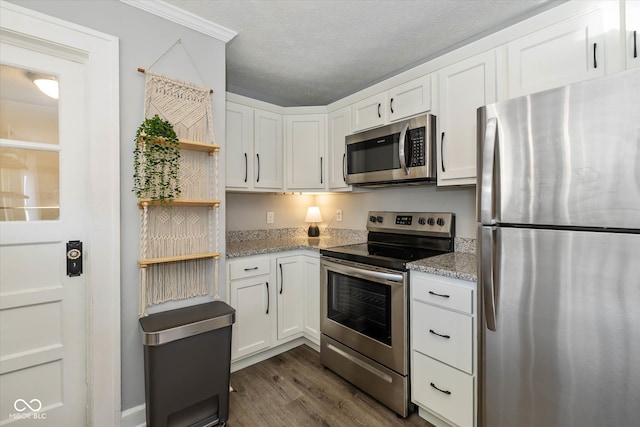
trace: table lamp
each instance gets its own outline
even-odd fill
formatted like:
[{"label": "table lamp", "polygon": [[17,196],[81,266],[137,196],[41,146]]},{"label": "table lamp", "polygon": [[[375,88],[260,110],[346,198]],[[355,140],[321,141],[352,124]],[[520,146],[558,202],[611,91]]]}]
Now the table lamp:
[{"label": "table lamp", "polygon": [[322,217],[318,206],[312,206],[307,209],[305,221],[306,222],[311,224],[308,229],[308,237],[318,237],[320,233],[319,227],[316,224],[322,222]]}]

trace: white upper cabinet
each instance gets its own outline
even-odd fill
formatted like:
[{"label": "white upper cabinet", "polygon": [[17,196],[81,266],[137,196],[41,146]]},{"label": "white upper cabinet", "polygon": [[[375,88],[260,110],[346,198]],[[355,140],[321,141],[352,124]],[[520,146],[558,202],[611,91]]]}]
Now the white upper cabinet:
[{"label": "white upper cabinet", "polygon": [[389,121],[400,120],[419,113],[431,110],[431,75],[426,75],[398,86],[388,91],[389,104],[388,105],[388,115]]},{"label": "white upper cabinet", "polygon": [[605,51],[603,29],[603,10],[597,9],[587,14],[554,24],[508,43],[508,68],[509,98],[525,95],[605,75]]},{"label": "white upper cabinet", "polygon": [[362,100],[353,104],[351,108],[352,116],[352,126],[354,133],[362,130],[380,126],[386,123],[386,115],[387,93],[384,92]]},{"label": "white upper cabinet", "polygon": [[325,189],[327,181],[325,148],[326,144],[326,114],[285,115],[287,158],[287,189],[294,190],[304,190]]},{"label": "white upper cabinet", "polygon": [[281,115],[230,102],[226,103],[226,188],[234,190],[274,191],[283,189],[283,152],[282,119]]},{"label": "white upper cabinet", "polygon": [[627,69],[640,67],[640,4],[640,0],[627,1],[625,4],[626,28],[626,38],[625,36],[626,48],[625,52]]},{"label": "white upper cabinet", "polygon": [[475,184],[476,180],[477,108],[496,101],[496,52],[492,50],[446,67],[439,71],[439,86],[440,108],[438,116],[439,130],[437,142],[437,182],[438,186]]},{"label": "white upper cabinet", "polygon": [[253,109],[239,104],[228,102],[226,106],[226,145],[225,149],[226,171],[226,188],[249,189],[253,184]]},{"label": "white upper cabinet", "polygon": [[283,186],[283,148],[282,125],[282,116],[278,114],[256,109],[254,117],[254,144],[255,148],[254,167],[254,188],[278,190],[282,190]]},{"label": "white upper cabinet", "polygon": [[350,188],[346,182],[346,149],[345,138],[350,132],[350,112],[349,108],[344,108],[329,114],[328,120],[328,148],[329,152],[328,173],[328,185],[330,190],[341,190]]},{"label": "white upper cabinet", "polygon": [[430,75],[426,75],[397,86],[389,90],[354,103],[351,108],[352,129],[354,133],[367,129],[373,128],[431,110],[431,90]]}]

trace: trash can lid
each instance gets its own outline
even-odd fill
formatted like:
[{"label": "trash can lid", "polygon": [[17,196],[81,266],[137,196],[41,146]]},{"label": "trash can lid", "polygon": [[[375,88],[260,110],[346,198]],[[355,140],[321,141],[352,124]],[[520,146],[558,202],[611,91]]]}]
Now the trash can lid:
[{"label": "trash can lid", "polygon": [[157,313],[138,319],[143,333],[143,344],[147,346],[156,346],[195,335],[230,326],[235,322],[235,309],[220,300],[206,303]]}]

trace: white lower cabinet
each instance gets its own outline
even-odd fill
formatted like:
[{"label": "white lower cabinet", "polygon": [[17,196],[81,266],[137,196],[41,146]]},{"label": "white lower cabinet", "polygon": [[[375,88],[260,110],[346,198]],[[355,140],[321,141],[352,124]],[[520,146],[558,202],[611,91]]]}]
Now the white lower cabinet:
[{"label": "white lower cabinet", "polygon": [[303,254],[298,251],[236,258],[227,261],[227,271],[229,296],[229,304],[236,309],[236,320],[233,326],[232,345],[232,361],[237,360],[260,353],[299,338],[304,337],[315,344],[319,344],[320,302],[320,290],[319,254]]},{"label": "white lower cabinet", "polygon": [[412,272],[410,288],[411,296],[411,401],[417,405],[421,416],[437,426],[445,426],[474,427],[476,415],[476,395],[477,351],[475,283],[419,272]]},{"label": "white lower cabinet", "polygon": [[232,359],[237,359],[271,347],[272,321],[276,308],[273,298],[273,283],[270,272],[270,257],[248,257],[228,262],[228,272],[230,296],[229,301],[230,305],[236,309],[236,318],[232,328]]}]

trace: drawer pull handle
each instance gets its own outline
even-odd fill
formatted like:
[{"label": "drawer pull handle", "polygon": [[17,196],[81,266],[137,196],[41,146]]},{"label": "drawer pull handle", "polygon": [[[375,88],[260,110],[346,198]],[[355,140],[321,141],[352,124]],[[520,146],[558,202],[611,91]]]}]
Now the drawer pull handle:
[{"label": "drawer pull handle", "polygon": [[439,294],[432,291],[427,292],[432,295],[444,298],[448,298],[451,296],[444,294]]},{"label": "drawer pull handle", "polygon": [[431,387],[432,387],[442,393],[447,395],[451,395],[452,394],[451,392],[447,390],[443,390],[439,388],[432,382],[430,383]]},{"label": "drawer pull handle", "polygon": [[244,271],[249,271],[256,270],[258,269],[257,265],[256,267],[248,268],[244,268]]},{"label": "drawer pull handle", "polygon": [[450,339],[451,337],[448,335],[443,335],[436,332],[432,329],[429,330],[430,333],[446,339]]}]

